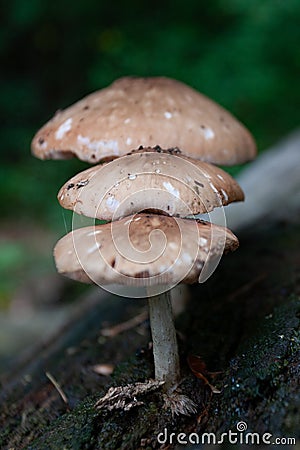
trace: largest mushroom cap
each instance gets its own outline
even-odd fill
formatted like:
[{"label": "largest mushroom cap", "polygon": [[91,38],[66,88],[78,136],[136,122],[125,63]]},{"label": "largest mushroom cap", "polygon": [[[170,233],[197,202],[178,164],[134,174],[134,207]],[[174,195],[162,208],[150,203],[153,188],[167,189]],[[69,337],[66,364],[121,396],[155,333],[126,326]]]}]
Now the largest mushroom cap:
[{"label": "largest mushroom cap", "polygon": [[101,165],[94,166],[74,176],[60,190],[58,198],[62,206],[83,215],[109,221],[118,219],[131,214],[146,210],[157,210],[171,216],[185,217],[209,212],[213,209],[234,201],[244,200],[243,192],[235,180],[227,173],[216,166],[189,158],[160,149],[144,149]]},{"label": "largest mushroom cap", "polygon": [[139,214],[114,222],[100,225],[81,228],[71,232],[59,240],[54,249],[55,262],[59,272],[75,280],[89,283],[93,282],[102,285],[115,283],[140,286],[182,282],[196,283],[205,263],[225,252],[232,251],[238,247],[238,241],[235,235],[228,229],[207,222],[184,219],[175,219],[167,216],[146,214]]},{"label": "largest mushroom cap", "polygon": [[210,99],[179,81],[162,77],[146,78],[125,77],[118,80],[108,87],[95,92],[68,108],[57,113],[35,136],[32,143],[32,152],[41,159],[62,159],[74,156],[91,163],[95,163],[105,159],[124,155],[132,149],[140,146],[151,147],[158,145],[164,148],[179,147],[186,156],[218,164],[229,165],[242,163],[255,157],[256,149],[254,140],[246,128],[227,111]]}]

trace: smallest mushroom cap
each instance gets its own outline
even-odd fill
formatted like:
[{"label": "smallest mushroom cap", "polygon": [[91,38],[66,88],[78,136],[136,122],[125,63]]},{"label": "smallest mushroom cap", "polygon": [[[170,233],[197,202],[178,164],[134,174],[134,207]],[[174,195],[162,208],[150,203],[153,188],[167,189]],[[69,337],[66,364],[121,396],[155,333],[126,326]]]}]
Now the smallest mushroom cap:
[{"label": "smallest mushroom cap", "polygon": [[210,259],[227,252],[235,250],[238,246],[238,241],[235,235],[228,229],[207,222],[184,219],[175,219],[171,217],[153,214],[138,214],[118,221],[92,227],[81,228],[71,232],[59,240],[54,249],[55,262],[59,272],[73,279],[88,283],[96,283],[100,285],[113,284],[121,284],[135,286],[145,286],[162,284],[193,283],[197,282],[204,265]]}]

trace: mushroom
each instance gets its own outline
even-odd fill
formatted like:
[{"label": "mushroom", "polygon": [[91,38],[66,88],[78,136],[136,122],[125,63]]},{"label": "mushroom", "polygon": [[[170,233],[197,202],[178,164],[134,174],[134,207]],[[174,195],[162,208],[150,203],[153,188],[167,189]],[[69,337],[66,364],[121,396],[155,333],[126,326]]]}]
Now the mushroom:
[{"label": "mushroom", "polygon": [[176,336],[173,320],[169,292],[169,288],[180,282],[189,283],[197,282],[204,267],[216,255],[235,250],[238,246],[238,240],[230,230],[204,221],[174,218],[162,215],[141,213],[110,223],[77,229],[62,237],[55,246],[54,255],[58,272],[78,281],[103,285],[114,283],[133,286],[147,286],[148,290],[156,287],[156,295],[148,297],[155,369],[155,381],[164,382],[165,399],[176,413],[188,414],[195,411],[195,404],[184,395],[173,394],[180,380],[179,360]]},{"label": "mushroom", "polygon": [[[175,220],[172,215],[184,217],[206,212],[233,201],[243,200],[243,192],[231,176],[213,165],[182,156],[179,149],[163,150],[158,147],[142,149],[102,165],[93,167],[76,175],[61,188],[58,197],[61,205],[83,215],[113,222],[104,225],[76,230],[61,239],[55,249],[55,258],[58,271],[78,281],[93,282],[101,286],[113,283],[134,286],[147,286],[155,368],[155,381],[163,381],[167,402],[175,411],[187,414],[194,410],[194,403],[185,396],[173,395],[180,378],[176,334],[173,322],[169,290],[179,283],[195,283],[225,251],[233,250],[239,245],[236,238],[228,229],[196,220],[182,219]],[[153,210],[159,214],[132,214],[147,210]]]},{"label": "mushroom", "polygon": [[89,95],[68,108],[59,112],[37,132],[32,143],[32,153],[42,159],[63,159],[75,156],[82,160],[93,163],[127,154],[133,148],[137,148],[141,145],[145,147],[153,147],[158,144],[163,148],[179,147],[184,155],[216,164],[229,165],[242,163],[254,158],[256,151],[254,140],[246,128],[227,111],[213,101],[181,82],[163,77],[142,78],[125,77],[115,81],[112,85]]},{"label": "mushroom", "polygon": [[168,215],[183,217],[206,213],[219,206],[245,199],[242,190],[233,178],[221,169],[210,164],[183,156],[179,153],[175,155],[173,150],[166,151],[159,148],[141,150],[101,165],[97,165],[77,174],[67,182],[59,191],[58,198],[62,206],[79,214],[108,221],[115,220],[143,210],[155,210]]},{"label": "mushroom", "polygon": [[[74,156],[91,163],[114,160],[101,166],[93,167],[75,176],[62,187],[58,195],[61,205],[77,213],[113,222],[94,227],[75,230],[60,240],[55,247],[55,260],[59,272],[79,281],[102,284],[113,283],[146,287],[148,292],[154,355],[156,380],[163,383],[169,404],[173,411],[187,414],[194,410],[194,403],[184,396],[173,395],[180,377],[176,337],[170,303],[169,289],[180,282],[191,283],[202,280],[211,272],[224,251],[234,250],[238,245],[237,238],[226,228],[196,220],[184,219],[244,198],[242,190],[232,178],[220,169],[208,163],[228,165],[242,163],[254,158],[256,151],[254,140],[248,130],[226,110],[195,90],[178,81],[163,77],[145,78],[123,77],[109,86],[90,95],[57,114],[37,132],[32,142],[32,153],[39,158],[66,159]],[[147,214],[140,211],[152,211]]]}]

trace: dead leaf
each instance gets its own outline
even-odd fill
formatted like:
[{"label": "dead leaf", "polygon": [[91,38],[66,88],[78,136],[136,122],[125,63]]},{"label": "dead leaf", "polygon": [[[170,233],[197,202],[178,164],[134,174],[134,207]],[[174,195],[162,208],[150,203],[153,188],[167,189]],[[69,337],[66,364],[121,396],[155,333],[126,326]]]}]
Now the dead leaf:
[{"label": "dead leaf", "polygon": [[128,411],[132,408],[138,406],[143,405],[143,401],[138,400],[136,397],[145,395],[150,392],[158,389],[165,383],[162,381],[148,380],[145,383],[137,382],[133,384],[124,385],[126,386],[111,387],[108,391],[105,396],[100,399],[96,402],[95,407],[101,409],[106,409],[110,411],[116,409],[122,409]]},{"label": "dead leaf", "polygon": [[216,394],[221,393],[221,391],[214,386],[209,382],[207,377],[210,376],[216,376],[217,373],[211,373],[207,371],[205,362],[203,361],[201,357],[194,355],[189,355],[187,359],[189,367],[195,376],[203,381],[210,388],[212,392]]},{"label": "dead leaf", "polygon": [[92,370],[96,373],[101,375],[108,376],[112,374],[114,370],[114,365],[110,364],[106,363],[108,364],[97,364],[93,366],[92,365]]}]

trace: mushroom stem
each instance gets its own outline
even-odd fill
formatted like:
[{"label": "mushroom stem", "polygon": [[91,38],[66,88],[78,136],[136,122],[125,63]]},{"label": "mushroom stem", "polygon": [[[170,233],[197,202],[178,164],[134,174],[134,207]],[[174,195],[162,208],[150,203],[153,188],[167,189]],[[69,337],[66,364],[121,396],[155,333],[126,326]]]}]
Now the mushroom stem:
[{"label": "mushroom stem", "polygon": [[164,388],[166,392],[177,385],[180,378],[179,359],[176,332],[174,325],[171,302],[170,290],[155,296],[148,298],[151,330],[152,336],[155,371],[155,379],[158,381],[165,381]]}]

